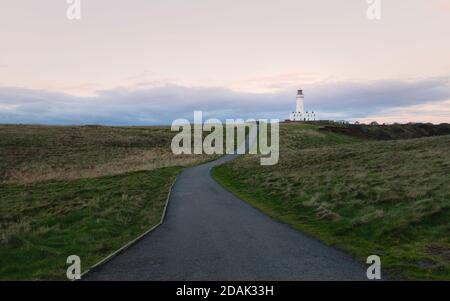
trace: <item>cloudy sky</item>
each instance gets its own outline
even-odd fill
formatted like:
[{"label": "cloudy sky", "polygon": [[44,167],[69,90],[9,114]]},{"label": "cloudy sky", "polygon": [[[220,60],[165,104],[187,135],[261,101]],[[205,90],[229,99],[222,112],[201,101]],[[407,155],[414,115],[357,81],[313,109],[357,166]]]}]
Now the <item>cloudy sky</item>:
[{"label": "cloudy sky", "polygon": [[71,21],[66,18],[67,0],[0,0],[0,123],[82,124],[87,123],[116,124],[169,124],[174,118],[188,117],[192,119],[193,110],[203,110],[207,117],[228,118],[286,118],[295,107],[295,95],[297,87],[305,90],[307,109],[318,111],[322,118],[388,122],[450,122],[450,0],[381,0],[381,20],[367,20],[366,11],[369,5],[366,0],[188,0],[134,0],[122,1],[100,0],[81,0],[81,20]]}]

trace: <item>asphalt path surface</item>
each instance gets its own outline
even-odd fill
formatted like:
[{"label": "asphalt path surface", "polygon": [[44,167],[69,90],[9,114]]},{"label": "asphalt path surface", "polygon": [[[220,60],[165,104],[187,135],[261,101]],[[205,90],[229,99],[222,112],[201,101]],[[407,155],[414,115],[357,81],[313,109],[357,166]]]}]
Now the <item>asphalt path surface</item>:
[{"label": "asphalt path surface", "polygon": [[221,187],[211,176],[210,172],[213,167],[235,158],[237,155],[227,155],[218,160],[184,170],[177,178],[170,197],[164,223],[135,244],[106,263],[85,275],[84,280],[167,280],[180,281],[213,280],[223,281],[228,280],[366,280],[365,267],[347,255],[281,223],[276,221],[249,205]]}]

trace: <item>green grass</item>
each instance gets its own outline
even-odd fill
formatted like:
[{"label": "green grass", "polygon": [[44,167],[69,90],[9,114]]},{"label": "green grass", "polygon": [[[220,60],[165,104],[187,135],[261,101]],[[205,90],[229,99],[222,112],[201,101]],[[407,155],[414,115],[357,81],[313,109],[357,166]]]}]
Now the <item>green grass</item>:
[{"label": "green grass", "polygon": [[26,185],[0,185],[0,218],[1,222],[0,267],[0,280],[52,280],[65,278],[66,257],[73,254],[80,256],[84,270],[123,245],[135,238],[160,221],[166,198],[170,187],[181,167],[171,167],[149,171],[133,172],[120,175],[70,181],[55,181]]},{"label": "green grass", "polygon": [[415,139],[371,142],[333,133],[318,131],[318,126],[287,124],[280,128],[280,163],[274,166],[260,166],[258,156],[244,156],[213,169],[213,176],[224,186],[254,206],[274,217],[329,244],[346,251],[364,262],[367,256],[374,254],[381,256],[384,275],[391,279],[409,279],[450,280],[450,183],[450,136],[435,137]]},{"label": "green grass", "polygon": [[182,168],[213,159],[218,155],[173,155],[170,145],[172,138],[176,133],[170,131],[170,127],[44,126],[30,125],[0,125],[0,280],[42,280],[65,279],[67,255],[79,255],[82,261],[82,269],[85,270],[109,254],[135,238],[159,222],[170,186]]}]

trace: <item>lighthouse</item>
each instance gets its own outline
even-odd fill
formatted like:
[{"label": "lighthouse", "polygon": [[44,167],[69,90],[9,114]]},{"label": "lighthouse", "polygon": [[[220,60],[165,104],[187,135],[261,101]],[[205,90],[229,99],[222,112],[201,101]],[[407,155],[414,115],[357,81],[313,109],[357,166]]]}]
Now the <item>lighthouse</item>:
[{"label": "lighthouse", "polygon": [[303,90],[298,90],[296,98],[296,112],[302,114],[304,113],[304,99]]},{"label": "lighthouse", "polygon": [[304,98],[303,89],[302,91],[301,89],[297,91],[296,100],[296,111],[291,113],[290,116],[290,120],[293,121],[312,121],[316,120],[316,115],[314,111],[310,112],[304,110]]}]

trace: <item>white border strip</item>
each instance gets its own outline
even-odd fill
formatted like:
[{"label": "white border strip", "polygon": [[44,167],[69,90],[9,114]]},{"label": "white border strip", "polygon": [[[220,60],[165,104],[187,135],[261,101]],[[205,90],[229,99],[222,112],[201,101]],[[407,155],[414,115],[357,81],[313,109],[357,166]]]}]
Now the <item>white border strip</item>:
[{"label": "white border strip", "polygon": [[170,198],[172,193],[172,190],[177,180],[178,176],[179,175],[177,175],[174,180],[169,189],[162,215],[159,223],[155,225],[151,228],[133,240],[129,242],[120,248],[104,258],[89,268],[81,274],[81,279],[78,280],[82,280],[85,275],[102,265],[106,263],[118,255],[122,252],[126,250],[134,244],[140,240],[148,234],[153,231],[161,225],[164,221],[169,201]]}]

